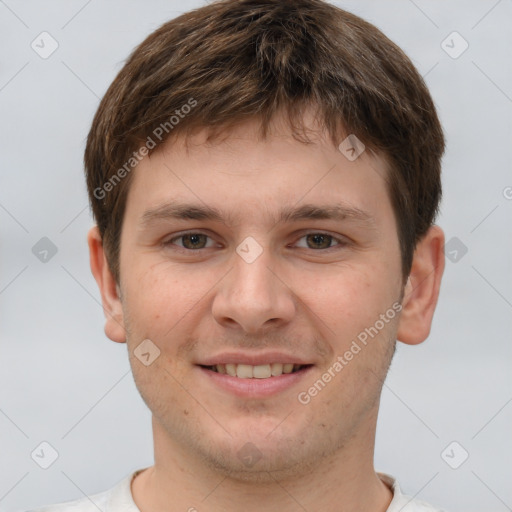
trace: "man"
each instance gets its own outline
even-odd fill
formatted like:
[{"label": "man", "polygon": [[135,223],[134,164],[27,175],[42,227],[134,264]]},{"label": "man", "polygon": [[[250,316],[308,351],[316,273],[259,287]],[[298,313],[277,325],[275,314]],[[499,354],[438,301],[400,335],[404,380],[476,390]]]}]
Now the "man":
[{"label": "man", "polygon": [[127,476],[115,488],[82,500],[40,509],[114,512],[191,511],[433,511],[438,509],[403,495],[394,477],[374,471],[373,459],[376,424],[382,386],[398,341],[417,345],[428,337],[444,268],[444,233],[434,223],[441,195],[440,162],[444,149],[443,133],[428,89],[406,55],[376,28],[357,17],[319,0],[227,0],[210,4],[172,20],[150,35],[133,53],[103,98],[88,136],[84,167],[96,225],[88,234],[91,268],[101,293],[106,318],[105,333],[111,340],[126,344],[136,385],[152,414],[155,464]]}]

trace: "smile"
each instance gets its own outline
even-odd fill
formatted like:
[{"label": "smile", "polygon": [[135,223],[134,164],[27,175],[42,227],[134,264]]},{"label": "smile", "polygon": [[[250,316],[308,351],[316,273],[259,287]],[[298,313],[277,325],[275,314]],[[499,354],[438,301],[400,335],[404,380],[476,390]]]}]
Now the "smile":
[{"label": "smile", "polygon": [[245,400],[269,398],[299,386],[302,388],[307,387],[304,383],[306,378],[314,368],[314,364],[277,363],[259,364],[255,365],[228,363],[224,364],[220,363],[212,365],[197,365],[196,367],[200,372],[201,378],[206,378],[209,383],[218,389]]},{"label": "smile", "polygon": [[214,372],[243,379],[266,379],[279,376],[283,374],[289,374],[294,373],[309,365],[304,365],[289,363],[272,363],[270,364],[255,365],[241,364],[218,364],[216,365],[203,367]]}]

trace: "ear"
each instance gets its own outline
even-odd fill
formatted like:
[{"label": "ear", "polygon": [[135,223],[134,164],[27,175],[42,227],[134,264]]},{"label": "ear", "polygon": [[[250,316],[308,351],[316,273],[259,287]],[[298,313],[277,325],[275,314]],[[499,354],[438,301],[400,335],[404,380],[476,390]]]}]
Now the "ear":
[{"label": "ear", "polygon": [[433,225],[417,244],[414,254],[410,275],[404,290],[404,298],[402,304],[402,310],[398,326],[397,340],[407,344],[414,345],[423,342],[429,335],[433,316],[440,290],[441,280],[445,268],[444,245],[444,233],[440,227]]},{"label": "ear", "polygon": [[121,343],[126,342],[126,335],[121,301],[119,297],[119,289],[112,274],[107,261],[98,227],[95,226],[89,230],[87,238],[89,247],[91,271],[100,289],[104,313],[106,318],[105,327],[105,334],[113,341]]}]

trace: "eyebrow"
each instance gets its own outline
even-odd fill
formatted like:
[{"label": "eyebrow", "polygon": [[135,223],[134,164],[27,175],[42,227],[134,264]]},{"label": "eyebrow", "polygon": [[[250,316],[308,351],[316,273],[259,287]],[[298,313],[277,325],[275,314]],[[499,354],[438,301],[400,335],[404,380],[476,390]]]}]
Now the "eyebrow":
[{"label": "eyebrow", "polygon": [[[284,207],[273,220],[275,224],[305,220],[335,220],[339,221],[350,220],[369,225],[369,227],[375,227],[375,220],[369,213],[356,207],[342,204],[324,205],[305,204],[299,207]],[[210,206],[176,202],[174,202],[146,210],[141,217],[141,226],[146,227],[158,221],[175,220],[202,220],[215,221],[225,225],[234,224],[235,216],[231,214],[223,214],[221,210]]]}]

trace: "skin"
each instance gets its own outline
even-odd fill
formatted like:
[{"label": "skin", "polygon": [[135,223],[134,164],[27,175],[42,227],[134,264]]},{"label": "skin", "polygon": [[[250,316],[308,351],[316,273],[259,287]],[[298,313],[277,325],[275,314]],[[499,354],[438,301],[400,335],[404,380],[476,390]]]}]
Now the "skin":
[{"label": "skin", "polygon": [[[132,483],[132,494],[140,511],[185,511],[267,510],[386,511],[393,493],[378,477],[373,466],[375,431],[381,389],[397,340],[418,345],[428,337],[444,268],[444,231],[434,225],[416,247],[411,275],[404,286],[395,218],[385,186],[386,161],[366,151],[352,163],[328,139],[327,134],[309,119],[315,143],[306,145],[293,139],[286,124],[276,117],[267,140],[257,138],[257,121],[250,121],[233,129],[224,140],[205,145],[206,129],[188,139],[188,151],[181,137],[168,142],[137,165],[129,192],[121,238],[120,282],[116,285],[107,263],[97,227],[88,234],[91,268],[101,292],[106,319],[105,333],[114,341],[127,344],[136,386],[152,412],[155,464],[138,475]],[[196,365],[206,358],[227,351],[259,353],[273,349],[299,356],[315,366],[292,387],[267,398],[242,399],[213,384]],[[359,333],[371,326],[398,301],[403,308],[307,405],[299,403],[297,393],[308,390],[349,348]],[[306,205],[342,204],[367,212],[368,220],[311,219],[277,223],[275,217],[282,207]],[[159,219],[144,223],[143,216],[146,211],[177,201],[217,207],[227,221]],[[159,348],[161,354],[147,367],[134,356],[134,349],[147,338]],[[264,252],[249,264],[235,250],[248,235],[255,239]],[[262,457],[250,468],[238,454],[247,442]],[[184,232],[208,235],[200,238],[179,238]],[[333,236],[315,238],[315,233]]]}]

